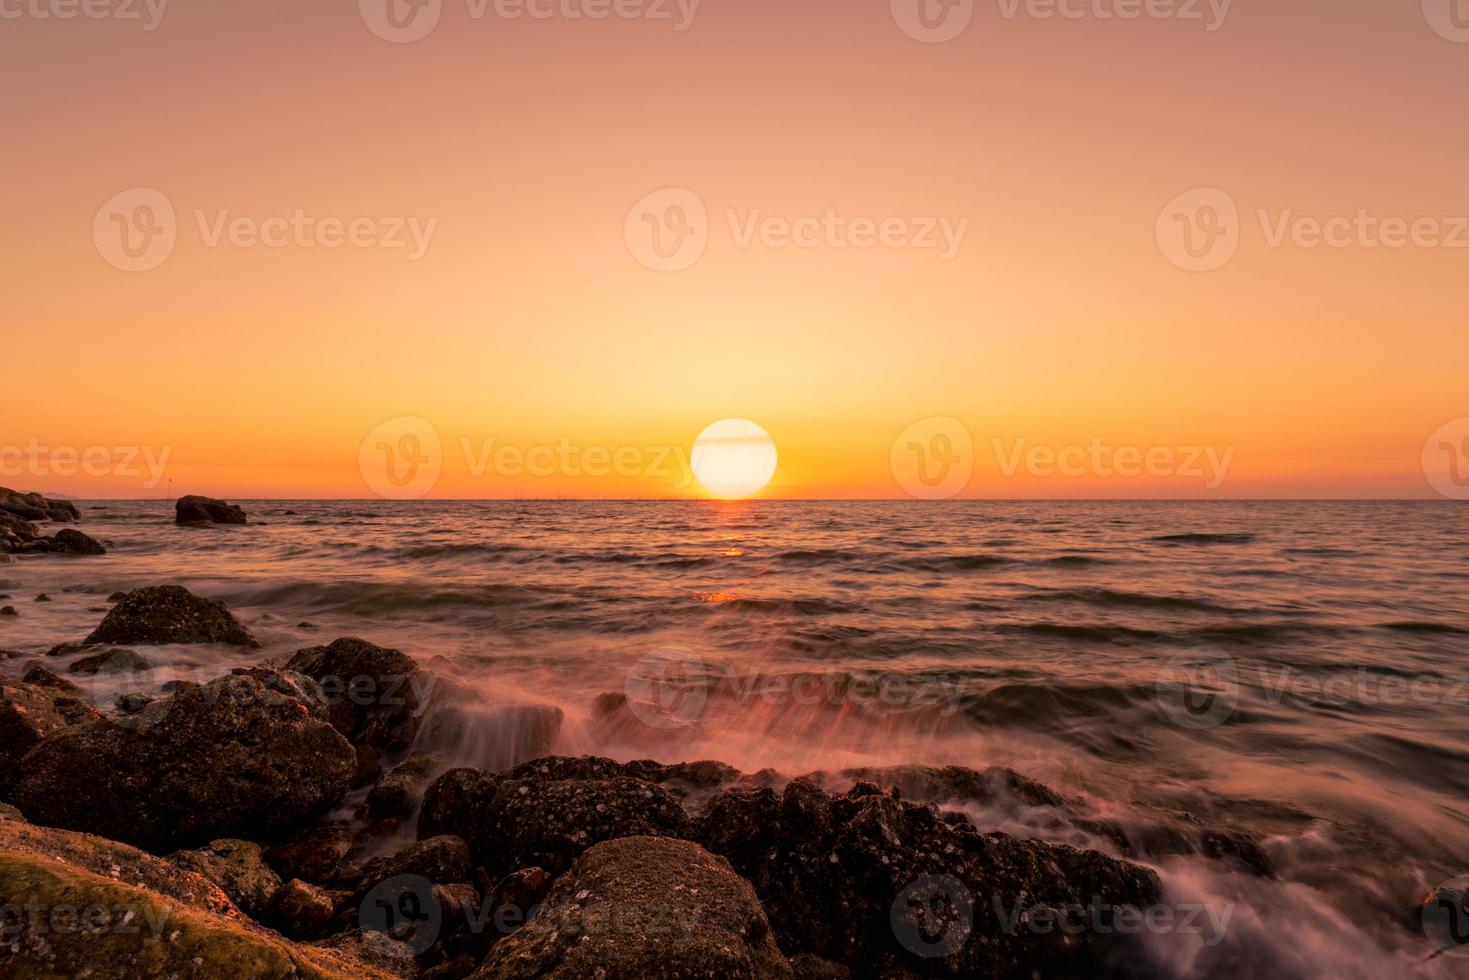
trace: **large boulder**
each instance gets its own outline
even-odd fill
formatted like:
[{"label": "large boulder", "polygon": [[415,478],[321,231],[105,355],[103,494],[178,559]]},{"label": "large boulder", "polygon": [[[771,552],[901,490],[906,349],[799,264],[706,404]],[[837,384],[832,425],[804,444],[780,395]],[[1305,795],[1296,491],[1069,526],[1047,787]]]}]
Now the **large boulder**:
[{"label": "large boulder", "polygon": [[61,554],[99,556],[106,554],[106,548],[88,535],[74,529],[67,528],[59,531],[51,538],[48,550],[53,553]]},{"label": "large boulder", "polygon": [[352,637],[337,639],[333,644],[300,650],[287,662],[287,669],[310,676],[323,686],[333,725],[353,743],[386,752],[404,750],[412,743],[427,707],[427,697],[433,686],[432,675],[420,674],[418,663],[398,650],[380,647]]},{"label": "large boulder", "polygon": [[226,524],[243,525],[248,523],[246,512],[237,505],[232,505],[217,499],[194,495],[188,495],[176,501],[176,524]]},{"label": "large boulder", "polygon": [[[1159,902],[1160,883],[1153,871],[1093,852],[995,833],[982,834],[965,821],[951,822],[933,805],[910,804],[861,782],[844,797],[832,797],[809,780],[799,779],[778,795],[771,790],[724,790],[711,800],[699,819],[699,839],[710,851],[727,856],[736,870],[755,885],[787,954],[806,954],[846,965],[856,976],[905,975],[904,971],[946,977],[1001,977],[1059,973],[1084,967],[1098,977],[1107,975],[1111,957],[1137,952],[1114,948],[1112,930],[1074,929],[1075,916],[1099,906],[1108,917],[1119,907],[1147,910]],[[1051,921],[1051,929],[1030,928],[1033,921]]]},{"label": "large boulder", "polygon": [[234,616],[222,601],[199,597],[178,586],[161,586],[138,589],[125,594],[84,642],[88,644],[170,644],[221,643],[254,648],[260,646],[253,635]]},{"label": "large boulder", "polygon": [[749,883],[733,873],[728,862],[687,841],[650,837],[631,837],[601,843],[588,850],[554,886],[543,907],[525,927],[497,943],[475,976],[476,980],[640,980],[651,977],[730,978],[741,980],[775,980],[792,977],[791,967],[773,941],[770,924]]},{"label": "large boulder", "polygon": [[[404,975],[384,968],[376,958],[344,943],[331,947],[294,944],[246,919],[220,889],[202,877],[127,846],[95,837],[0,820],[0,906],[15,909],[43,908],[53,914],[5,916],[0,953],[0,975],[17,980],[53,980],[58,977],[187,977],[193,980],[232,980],[241,976],[271,980],[386,980]],[[55,913],[76,910],[58,919]]]},{"label": "large boulder", "polygon": [[117,722],[105,718],[42,739],[19,763],[11,798],[33,821],[102,835],[161,852],[218,838],[284,832],[329,808],[345,794],[356,764],[356,752],[325,718],[324,706],[310,679],[257,668],[183,690]]},{"label": "large boulder", "polygon": [[584,850],[603,841],[633,836],[693,837],[694,825],[676,794],[663,785],[629,775],[608,760],[547,760],[529,762],[501,776],[469,769],[452,770],[437,779],[425,793],[418,829],[420,839],[449,833],[466,839],[476,862],[496,876],[534,865],[547,869],[553,876],[567,869]]},{"label": "large boulder", "polygon": [[[47,736],[61,731],[80,719],[81,705],[75,702],[72,693],[56,687],[0,677],[0,794],[9,778],[13,778],[16,764],[32,748]],[[93,717],[101,716],[92,710]]]},{"label": "large boulder", "polygon": [[75,522],[80,520],[80,513],[73,503],[67,501],[44,498],[40,493],[22,493],[0,486],[0,512],[4,512],[27,521],[48,520],[59,522]]}]

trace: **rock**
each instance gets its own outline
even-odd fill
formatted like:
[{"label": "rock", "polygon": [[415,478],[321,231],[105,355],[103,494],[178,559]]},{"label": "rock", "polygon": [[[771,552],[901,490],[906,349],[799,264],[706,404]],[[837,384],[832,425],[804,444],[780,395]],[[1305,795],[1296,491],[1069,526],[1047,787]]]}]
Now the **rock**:
[{"label": "rock", "polygon": [[0,616],[6,616],[13,617],[18,616],[17,610],[12,606],[8,606],[0,607]]},{"label": "rock", "polygon": [[417,966],[413,952],[407,944],[393,940],[381,932],[358,930],[336,936],[314,948],[318,948],[340,954],[388,977],[410,980],[416,976]]},{"label": "rock", "polygon": [[329,885],[335,882],[353,846],[354,832],[346,826],[322,824],[302,829],[285,840],[266,849],[263,859],[284,879],[298,878],[312,884]]},{"label": "rock", "polygon": [[299,879],[292,879],[275,891],[269,915],[271,923],[287,936],[306,940],[319,939],[325,935],[335,912],[335,903],[331,895],[323,889]]},{"label": "rock", "polygon": [[396,766],[384,773],[367,797],[366,804],[368,816],[375,820],[408,816],[416,806],[430,778],[439,766],[434,756],[423,754],[414,754]]},{"label": "rock", "polygon": [[650,837],[633,837],[600,843],[588,850],[554,886],[545,906],[525,927],[498,943],[474,976],[480,980],[591,980],[640,980],[647,977],[791,978],[792,969],[774,942],[768,920],[749,883],[738,877],[724,860],[687,841]]},{"label": "rock", "polygon": [[314,678],[323,686],[334,726],[355,745],[367,745],[386,753],[408,748],[418,730],[424,708],[422,682],[432,675],[419,676],[418,663],[397,650],[379,647],[358,638],[341,638],[329,645],[300,650],[287,662],[287,668]]},{"label": "rock", "polygon": [[25,819],[21,811],[16,807],[6,804],[0,804],[0,820],[9,820],[17,822],[26,823]]},{"label": "rock", "polygon": [[106,548],[101,544],[87,535],[73,529],[63,529],[50,539],[52,543],[49,550],[53,553],[76,555],[106,555]]},{"label": "rock", "polygon": [[858,975],[985,977],[1066,974],[1102,962],[1108,943],[1128,940],[1093,930],[1011,928],[1006,915],[1054,915],[1059,910],[1102,904],[1146,909],[1159,902],[1160,883],[1153,871],[1090,851],[976,831],[971,825],[946,823],[934,804],[917,805],[860,784],[844,797],[831,797],[810,780],[794,780],[780,796],[769,790],[726,789],[712,798],[699,819],[699,838],[710,851],[725,855],[761,896],[784,950],[842,964]]},{"label": "rock", "polygon": [[248,674],[234,674],[153,703],[121,724],[104,719],[51,735],[32,748],[21,761],[11,800],[40,823],[89,832],[156,850],[170,850],[247,832],[254,836],[285,831],[334,805],[347,790],[356,759],[354,750],[326,720],[320,699],[287,693],[313,684],[309,679],[276,674],[277,683],[261,678],[273,673],[257,669]]},{"label": "rock", "polygon": [[469,954],[462,954],[452,959],[444,962],[419,973],[418,980],[463,980],[473,974],[479,962],[475,957]]},{"label": "rock", "polygon": [[916,766],[898,766],[883,768],[844,769],[841,776],[854,781],[866,781],[882,787],[897,787],[904,799],[945,803],[970,802],[986,806],[1015,801],[1030,807],[1065,807],[1069,801],[1048,787],[1008,768],[992,767],[979,771],[959,766],[938,767]]},{"label": "rock", "polygon": [[100,718],[101,714],[90,703],[77,685],[51,671],[40,662],[33,660],[26,664],[22,678],[23,682],[45,689],[53,704],[70,726]]},{"label": "rock", "polygon": [[69,673],[91,676],[101,673],[144,672],[153,669],[153,665],[133,650],[116,648],[75,661],[67,668]]},{"label": "rock", "polygon": [[346,944],[320,947],[294,944],[246,920],[217,886],[168,862],[114,842],[57,830],[0,820],[0,907],[103,910],[100,916],[74,920],[65,928],[53,928],[48,916],[6,916],[6,942],[0,944],[0,975],[17,980],[47,980],[58,977],[187,977],[196,980],[233,980],[242,976],[270,980],[386,980],[404,975],[386,970],[365,951]]},{"label": "rock", "polygon": [[110,594],[107,600],[109,604],[118,602],[126,597],[126,593],[118,591]]},{"label": "rock", "polygon": [[38,603],[48,603],[52,601],[49,595],[45,593],[40,593],[35,597],[34,601]]},{"label": "rock", "polygon": [[504,777],[468,770],[450,770],[426,791],[419,824],[420,838],[449,832],[468,840],[474,859],[493,874],[503,874],[523,867],[540,866],[554,875],[562,873],[583,850],[597,843],[617,838],[643,835],[692,838],[694,826],[676,795],[659,784],[627,776],[607,778],[558,778],[558,760],[542,760],[519,767]]},{"label": "rock", "polygon": [[282,881],[263,861],[261,847],[253,842],[231,839],[219,839],[198,850],[178,851],[167,858],[181,868],[198,874],[218,885],[242,910],[257,920],[261,920],[271,906],[271,901]]},{"label": "rock", "polygon": [[241,508],[217,499],[200,496],[190,495],[176,501],[176,524],[224,524],[243,525],[248,523],[246,512]]},{"label": "rock", "polygon": [[124,644],[221,643],[254,648],[260,646],[253,636],[233,615],[222,601],[198,597],[179,586],[146,587],[125,594],[84,642]]},{"label": "rock", "polygon": [[137,693],[119,695],[116,700],[116,706],[119,712],[125,716],[137,714],[157,699],[149,695]]},{"label": "rock", "polygon": [[68,723],[55,706],[49,692],[35,685],[20,683],[7,678],[0,678],[0,790],[4,785],[20,758],[44,737],[67,727]]},{"label": "rock", "polygon": [[390,857],[375,858],[364,866],[356,894],[359,899],[375,886],[391,878],[403,876],[417,876],[432,883],[449,884],[466,881],[471,869],[469,847],[460,837],[444,835],[423,840]]},{"label": "rock", "polygon": [[22,493],[0,486],[0,512],[4,512],[26,521],[47,520],[58,522],[75,522],[80,520],[80,513],[72,502],[44,498],[40,493]]}]

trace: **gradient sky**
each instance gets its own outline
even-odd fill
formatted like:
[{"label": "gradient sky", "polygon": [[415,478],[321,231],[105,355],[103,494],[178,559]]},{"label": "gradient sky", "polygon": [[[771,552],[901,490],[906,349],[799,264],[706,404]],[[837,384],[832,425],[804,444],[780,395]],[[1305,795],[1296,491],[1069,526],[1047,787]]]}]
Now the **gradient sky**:
[{"label": "gradient sky", "polygon": [[[155,31],[135,21],[37,18],[52,0],[0,0],[0,103],[5,379],[0,386],[0,447],[145,448],[167,455],[166,482],[149,488],[144,475],[61,476],[32,462],[0,484],[85,496],[367,496],[358,449],[375,426],[400,416],[427,418],[443,439],[438,497],[700,495],[659,475],[514,477],[474,472],[461,446],[687,447],[705,425],[728,416],[754,419],[775,437],[781,465],[765,496],[902,496],[888,460],[898,433],[931,415],[961,419],[976,444],[967,497],[1432,497],[1419,461],[1430,432],[1469,413],[1469,248],[1271,247],[1256,212],[1444,219],[1469,214],[1469,46],[1436,34],[1416,0],[1235,0],[1219,30],[1179,19],[1043,19],[980,1],[967,31],[945,44],[920,43],[901,31],[887,0],[704,0],[687,31],[652,19],[473,18],[467,0],[446,0],[437,29],[416,43],[389,43],[370,32],[354,2],[169,3]],[[931,249],[740,246],[725,215],[967,218],[963,248],[948,262]],[[427,253],[415,262],[402,249],[207,246],[194,212],[260,219],[302,210],[314,217],[437,220]],[[1005,443],[1232,449],[1228,479],[1005,476],[991,448]],[[108,264],[94,240],[93,221],[105,201],[135,186],[160,189],[177,210],[177,246],[160,268],[131,274]],[[1168,261],[1154,232],[1173,197],[1201,186],[1225,189],[1241,211],[1239,252],[1219,270],[1189,273]],[[623,231],[635,202],[664,187],[692,189],[709,210],[709,247],[691,269],[659,273],[640,264]]]}]

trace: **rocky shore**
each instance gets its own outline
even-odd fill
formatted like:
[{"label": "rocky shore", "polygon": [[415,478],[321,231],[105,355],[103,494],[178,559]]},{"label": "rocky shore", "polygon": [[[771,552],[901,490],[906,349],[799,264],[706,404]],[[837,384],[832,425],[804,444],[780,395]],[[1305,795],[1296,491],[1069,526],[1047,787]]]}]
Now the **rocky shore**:
[{"label": "rocky shore", "polygon": [[[469,691],[403,652],[348,637],[154,696],[135,694],[95,705],[69,676],[153,670],[146,646],[213,643],[254,650],[257,640],[224,604],[170,585],[116,594],[94,631],[0,677],[0,975],[14,977],[585,978],[715,978],[1118,977],[1151,975],[1140,937],[1121,923],[1164,902],[1164,885],[1146,862],[1168,854],[1195,853],[1245,875],[1271,876],[1270,861],[1251,837],[1223,828],[1121,823],[1009,769],[907,767],[810,773],[742,772],[717,761],[672,764],[547,755],[498,771],[449,767],[432,749],[457,724]],[[75,507],[0,490],[0,515],[10,552],[52,551],[30,520],[76,521]],[[1010,806],[1044,815],[1045,839],[979,827],[965,811]],[[524,728],[549,747],[563,718],[554,710],[530,715]],[[1097,928],[1061,929],[1055,924],[1085,910]],[[1108,840],[1108,854],[1067,842]],[[179,505],[180,523],[211,512]],[[207,519],[237,524],[233,509]]]}]

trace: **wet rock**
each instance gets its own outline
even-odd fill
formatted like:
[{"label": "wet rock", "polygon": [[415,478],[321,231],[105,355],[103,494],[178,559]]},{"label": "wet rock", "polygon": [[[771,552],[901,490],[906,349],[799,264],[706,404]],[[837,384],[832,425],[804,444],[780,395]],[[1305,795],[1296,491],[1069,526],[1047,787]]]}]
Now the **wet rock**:
[{"label": "wet rock", "polygon": [[176,524],[224,524],[243,525],[248,522],[247,515],[242,508],[217,499],[193,495],[180,498],[176,503]]},{"label": "wet rock", "polygon": [[253,636],[234,616],[222,601],[198,597],[178,585],[138,589],[125,595],[84,642],[121,644],[220,643],[250,647],[260,646]]},{"label": "wet rock", "polygon": [[144,672],[153,669],[153,665],[135,651],[121,648],[116,648],[75,661],[67,668],[69,673],[91,676],[100,673]]},{"label": "wet rock", "polygon": [[335,901],[328,891],[299,879],[292,879],[284,884],[274,893],[268,920],[285,934],[293,938],[308,940],[319,939],[326,934],[335,911]]},{"label": "wet rock", "polygon": [[284,879],[298,878],[312,884],[327,885],[335,882],[352,849],[355,834],[347,826],[322,824],[302,829],[283,841],[268,848],[263,855],[266,862]]},{"label": "wet rock", "polygon": [[117,710],[124,716],[134,715],[140,712],[157,699],[149,695],[139,693],[121,694],[116,700]]},{"label": "wet rock", "polygon": [[79,920],[77,928],[51,929],[45,916],[7,917],[5,942],[0,944],[0,975],[18,978],[89,977],[188,977],[194,980],[234,980],[238,977],[327,980],[385,980],[405,975],[384,969],[369,951],[346,943],[320,947],[292,943],[244,918],[222,891],[205,879],[128,846],[83,835],[0,820],[0,906],[99,909],[106,918]]},{"label": "wet rock", "polygon": [[386,879],[409,875],[423,878],[432,883],[448,884],[465,881],[471,870],[469,847],[463,839],[448,834],[423,840],[390,857],[377,858],[365,864],[357,891],[358,898]]},{"label": "wet rock", "polygon": [[336,953],[356,962],[373,971],[372,975],[411,980],[416,976],[417,966],[413,951],[407,944],[391,939],[382,932],[357,930],[336,936],[314,948]]},{"label": "wet rock", "polygon": [[21,683],[5,678],[0,678],[0,792],[4,791],[4,786],[20,758],[44,737],[67,727],[68,723],[55,706],[48,692],[34,685]]},{"label": "wet rock", "polygon": [[1000,767],[992,767],[979,771],[959,766],[936,767],[918,766],[898,766],[882,768],[843,769],[841,776],[856,781],[866,781],[880,786],[897,788],[905,799],[946,803],[975,803],[987,806],[1009,802],[1018,802],[1030,807],[1065,807],[1069,801],[1054,790],[1011,769]]},{"label": "wet rock", "polygon": [[418,976],[418,980],[463,980],[472,975],[478,966],[479,960],[469,954],[463,954],[423,971]]},{"label": "wet rock", "polygon": [[13,617],[18,616],[17,610],[12,606],[6,605],[8,606],[0,607],[0,616],[4,616]]},{"label": "wet rock", "polygon": [[74,725],[100,718],[101,714],[88,702],[83,693],[76,685],[51,671],[37,660],[26,663],[21,682],[43,689],[53,705],[68,725]]},{"label": "wet rock", "polygon": [[261,846],[252,842],[233,839],[218,839],[197,850],[178,851],[167,859],[182,869],[201,875],[216,884],[246,913],[260,921],[270,908],[273,896],[281,886],[281,879],[263,862]]},{"label": "wet rock", "polygon": [[475,977],[481,980],[529,980],[533,978],[630,980],[647,977],[790,978],[792,969],[773,941],[769,922],[749,883],[737,876],[726,862],[691,842],[653,837],[634,837],[600,843],[588,850],[553,888],[544,909],[522,929],[497,943]]},{"label": "wet rock", "polygon": [[87,555],[94,556],[106,554],[106,548],[101,544],[87,535],[73,529],[64,529],[57,532],[54,537],[50,539],[51,543],[49,549],[52,553],[74,555]]},{"label": "wet rock", "polygon": [[417,804],[432,775],[439,766],[434,756],[423,754],[414,754],[396,766],[384,773],[368,796],[366,802],[368,816],[375,820],[408,816]]},{"label": "wet rock", "polygon": [[691,838],[694,826],[675,793],[658,784],[624,775],[607,778],[560,778],[572,773],[614,772],[601,766],[606,760],[550,760],[527,763],[503,777],[470,770],[453,770],[436,780],[426,793],[419,823],[419,837],[452,832],[468,841],[475,860],[494,874],[503,874],[522,867],[538,866],[558,875],[585,849],[604,840],[643,835]]},{"label": "wet rock", "polygon": [[109,604],[118,602],[126,597],[126,593],[118,591],[110,594],[107,600]]},{"label": "wet rock", "polygon": [[52,601],[49,595],[45,593],[40,593],[35,597],[34,601],[38,603],[48,603]]},{"label": "wet rock", "polygon": [[49,499],[38,493],[23,493],[0,486],[0,511],[26,521],[47,520],[58,522],[75,522],[80,520],[80,514],[75,504],[68,501]]},{"label": "wet rock", "polygon": [[325,810],[345,794],[355,763],[355,751],[324,718],[324,706],[318,699],[293,697],[289,675],[273,685],[256,676],[231,675],[155,702],[120,724],[104,718],[44,738],[22,759],[11,798],[32,818],[46,824],[93,833],[156,850],[170,850],[247,832],[254,836],[285,831]]},{"label": "wet rock", "polygon": [[490,913],[484,928],[461,936],[459,945],[477,954],[480,958],[504,935],[508,935],[523,926],[537,908],[543,905],[552,885],[552,878],[544,869],[537,867],[520,869],[502,878],[489,893],[489,897],[484,906]]},{"label": "wet rock", "polygon": [[399,751],[410,746],[422,720],[424,687],[417,663],[398,650],[379,647],[358,638],[341,638],[329,645],[299,650],[287,664],[287,668],[314,678],[323,686],[333,724],[355,745],[368,745],[383,751]]},{"label": "wet rock", "polygon": [[8,820],[22,823],[26,822],[22,812],[17,808],[8,804],[0,804],[0,820]]},{"label": "wet rock", "polygon": [[968,825],[947,823],[933,804],[917,805],[860,785],[845,797],[829,796],[810,780],[796,780],[780,796],[769,790],[724,790],[712,799],[699,820],[699,838],[711,852],[724,854],[761,896],[784,950],[793,955],[804,953],[843,965],[861,976],[900,975],[907,970],[927,976],[982,977],[1059,973],[1102,963],[1115,936],[1087,929],[1076,934],[1057,928],[1043,932],[1012,924],[1009,914],[1055,916],[1058,911],[1094,905],[1149,907],[1159,902],[1160,883],[1152,871],[1090,851],[976,831]]}]

